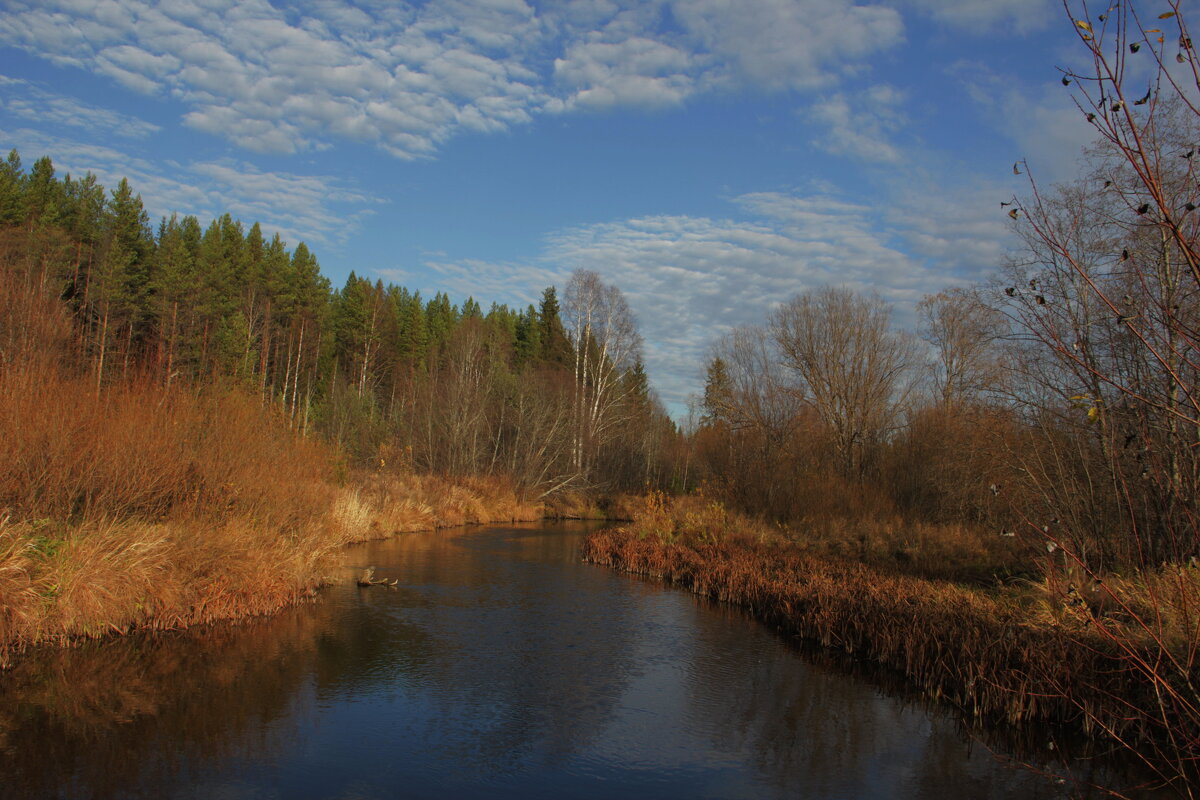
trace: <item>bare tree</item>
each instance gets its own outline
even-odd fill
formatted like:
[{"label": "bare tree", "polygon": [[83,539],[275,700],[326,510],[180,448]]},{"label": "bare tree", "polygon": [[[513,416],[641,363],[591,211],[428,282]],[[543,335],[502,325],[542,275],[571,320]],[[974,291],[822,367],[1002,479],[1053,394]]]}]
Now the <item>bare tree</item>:
[{"label": "bare tree", "polygon": [[753,326],[741,326],[729,332],[712,346],[710,363],[723,374],[706,396],[709,413],[725,421],[735,430],[751,429],[762,433],[766,440],[778,446],[789,434],[799,408],[799,397],[790,390],[776,341],[764,328]]},{"label": "bare tree", "polygon": [[924,298],[917,306],[920,335],[935,348],[936,363],[933,370],[933,381],[937,395],[944,406],[951,406],[974,400],[1002,384],[1003,362],[998,342],[1006,330],[1005,319],[999,312],[983,303],[974,292],[960,288],[952,288]]},{"label": "bare tree", "polygon": [[912,340],[890,329],[890,307],[876,296],[862,296],[846,288],[828,287],[800,294],[778,308],[770,317],[770,330],[796,380],[794,389],[805,402],[811,403],[831,431],[843,471],[849,477],[861,477],[867,465],[867,453],[898,425],[899,409],[911,388],[909,374],[917,359]]}]

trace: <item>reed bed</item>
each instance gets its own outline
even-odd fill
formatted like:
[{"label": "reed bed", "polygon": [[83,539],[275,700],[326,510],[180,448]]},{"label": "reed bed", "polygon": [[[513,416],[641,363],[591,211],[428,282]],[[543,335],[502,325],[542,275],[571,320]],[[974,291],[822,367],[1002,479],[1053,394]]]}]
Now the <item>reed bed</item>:
[{"label": "reed bed", "polygon": [[339,489],[333,507],[334,524],[343,532],[345,543],[385,537],[394,534],[473,524],[540,520],[545,514],[540,504],[521,500],[510,482],[500,477],[449,479],[441,476],[385,473],[367,473],[355,476],[348,485]]},{"label": "reed bed", "polygon": [[781,630],[859,655],[902,671],[911,682],[932,697],[946,700],[974,715],[1009,722],[1087,720],[1075,705],[1036,678],[1043,664],[1054,664],[1067,674],[1102,673],[1116,666],[1115,653],[1105,653],[1099,638],[1095,650],[1065,647],[1065,639],[1051,631],[1024,624],[1014,607],[960,586],[903,576],[886,576],[864,565],[794,553],[757,542],[735,538],[713,543],[666,543],[625,530],[609,530],[592,533],[584,544],[584,557],[591,562],[666,580],[716,600],[742,605]]},{"label": "reed bed", "polygon": [[[584,541],[584,559],[636,574],[662,579],[712,599],[741,605],[782,632],[835,647],[898,671],[914,688],[984,721],[1019,726],[1037,722],[1064,726],[1131,752],[1162,781],[1184,786],[1196,779],[1195,756],[1200,752],[1187,703],[1163,703],[1164,689],[1187,697],[1186,676],[1169,688],[1151,666],[1163,657],[1165,641],[1179,661],[1193,664],[1195,620],[1180,619],[1194,609],[1197,577],[1175,567],[1168,574],[1137,578],[1114,578],[1104,592],[1123,599],[1108,610],[1064,577],[992,588],[901,573],[798,544],[776,528],[727,513],[718,503],[672,503],[651,497],[633,526],[594,532]],[[1187,605],[1163,602],[1170,592],[1187,597]],[[1128,613],[1135,601],[1144,604],[1145,618]],[[1157,629],[1147,630],[1143,620],[1159,620]]]},{"label": "reed bed", "polygon": [[548,518],[559,519],[583,520],[632,521],[644,506],[645,500],[641,495],[622,493],[599,495],[593,491],[574,489],[559,491],[545,499],[545,513]]}]

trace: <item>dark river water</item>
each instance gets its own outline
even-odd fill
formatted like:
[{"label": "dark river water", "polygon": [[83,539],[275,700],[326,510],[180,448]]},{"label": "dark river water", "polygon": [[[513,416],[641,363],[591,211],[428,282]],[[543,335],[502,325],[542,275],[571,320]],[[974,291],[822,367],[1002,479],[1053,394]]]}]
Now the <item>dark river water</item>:
[{"label": "dark river water", "polygon": [[[580,525],[529,525],[409,535],[348,549],[339,579],[315,602],[251,623],[34,653],[0,678],[0,797],[293,798],[694,798],[962,798],[1063,796],[1064,785],[999,758],[946,715],[882,691],[879,684],[817,660],[744,614],[650,582],[579,562]],[[356,588],[350,579],[368,564],[400,586]]]}]

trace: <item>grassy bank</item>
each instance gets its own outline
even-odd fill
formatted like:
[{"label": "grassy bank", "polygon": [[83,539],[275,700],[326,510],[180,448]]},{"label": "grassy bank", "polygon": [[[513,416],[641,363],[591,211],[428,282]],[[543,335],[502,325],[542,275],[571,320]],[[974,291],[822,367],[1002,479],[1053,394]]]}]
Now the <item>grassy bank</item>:
[{"label": "grassy bank", "polygon": [[87,375],[73,375],[52,361],[32,359],[0,370],[0,666],[28,644],[103,636],[143,628],[169,628],[268,613],[309,595],[321,584],[333,554],[347,543],[406,531],[543,516],[541,506],[520,502],[510,486],[498,479],[452,481],[436,477],[381,472],[345,474],[330,447],[296,435],[250,394],[238,389],[169,389],[136,379],[98,389]]},{"label": "grassy bank", "polygon": [[546,516],[553,519],[580,520],[597,520],[631,522],[644,504],[644,500],[639,496],[625,493],[605,494],[579,490],[564,490],[556,493],[546,498],[545,506]]},{"label": "grassy bank", "polygon": [[[994,582],[988,587],[975,581],[982,554],[968,541],[963,546],[964,580],[920,575],[927,560],[918,553],[887,556],[890,548],[865,552],[862,559],[845,552],[846,543],[796,535],[727,512],[717,503],[695,498],[673,501],[651,497],[632,526],[592,533],[584,545],[584,557],[592,562],[669,581],[703,595],[747,607],[762,620],[786,632],[840,648],[901,672],[912,685],[979,718],[1017,725],[1033,722],[1064,724],[1130,751],[1164,780],[1183,787],[1196,777],[1197,740],[1194,725],[1195,602],[1200,596],[1200,574],[1193,568],[1170,568],[1154,576],[1111,577],[1103,587],[1077,587],[1065,569],[1039,581]],[[933,536],[937,548],[947,546],[943,536]],[[945,564],[931,571],[948,574]]]}]

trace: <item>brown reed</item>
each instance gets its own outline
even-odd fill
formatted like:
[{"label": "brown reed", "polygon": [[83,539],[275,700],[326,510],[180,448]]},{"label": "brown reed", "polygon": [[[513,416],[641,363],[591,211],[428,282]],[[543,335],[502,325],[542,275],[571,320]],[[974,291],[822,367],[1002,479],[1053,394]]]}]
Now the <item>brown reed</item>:
[{"label": "brown reed", "polygon": [[692,503],[690,528],[685,513],[653,500],[632,527],[593,532],[582,545],[585,560],[641,575],[658,578],[719,601],[740,605],[780,631],[841,649],[900,672],[912,686],[931,698],[948,702],[970,716],[1006,724],[1053,723],[1130,750],[1164,780],[1184,785],[1191,777],[1172,750],[1170,764],[1161,763],[1168,738],[1177,750],[1179,720],[1163,719],[1156,686],[1133,655],[1151,658],[1159,646],[1118,616],[1105,616],[1100,609],[1085,610],[1072,595],[1056,595],[1057,588],[1029,585],[993,589],[896,573],[845,557],[813,553],[758,523],[729,518],[723,530],[712,525],[723,512],[711,505],[707,522]]}]

